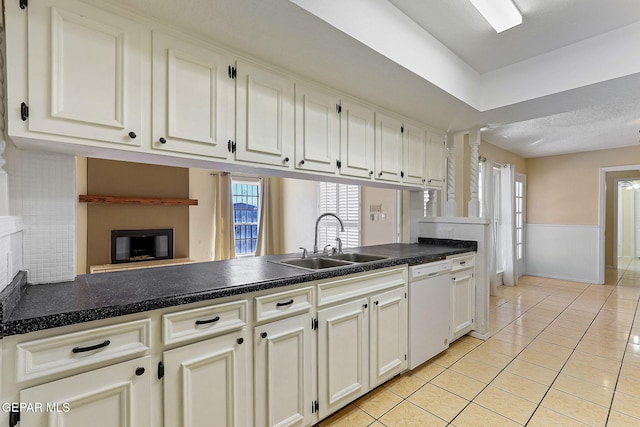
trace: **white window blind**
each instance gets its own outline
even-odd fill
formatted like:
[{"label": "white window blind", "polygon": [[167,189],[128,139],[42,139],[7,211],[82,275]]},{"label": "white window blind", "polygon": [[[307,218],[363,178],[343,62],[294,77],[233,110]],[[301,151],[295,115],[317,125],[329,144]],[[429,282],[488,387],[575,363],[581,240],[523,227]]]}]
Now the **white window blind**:
[{"label": "white window blind", "polygon": [[341,184],[321,182],[319,183],[318,214],[329,213],[336,213],[344,223],[345,232],[340,232],[340,226],[337,220],[331,217],[325,217],[320,221],[318,229],[318,247],[320,251],[328,244],[334,246],[336,245],[335,237],[341,237],[343,248],[360,247],[360,220],[361,216],[360,197],[360,187],[356,185]]}]

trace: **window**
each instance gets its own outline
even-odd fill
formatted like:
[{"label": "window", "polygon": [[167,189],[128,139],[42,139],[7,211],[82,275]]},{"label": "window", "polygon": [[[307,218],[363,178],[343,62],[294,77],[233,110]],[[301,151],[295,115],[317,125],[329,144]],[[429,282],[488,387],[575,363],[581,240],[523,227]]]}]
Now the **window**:
[{"label": "window", "polygon": [[260,185],[258,179],[246,178],[232,178],[232,196],[234,216],[235,240],[235,252],[237,256],[241,256],[254,255],[256,250],[258,233]]},{"label": "window", "polygon": [[520,261],[523,257],[524,239],[524,224],[525,198],[525,184],[524,179],[517,176],[515,182],[515,219],[516,241],[516,259]]},{"label": "window", "polygon": [[336,245],[335,237],[340,237],[344,248],[356,247],[360,246],[360,220],[361,216],[360,199],[361,186],[353,185],[320,182],[319,185],[319,198],[318,209],[319,215],[325,213],[336,213],[344,223],[345,232],[341,233],[338,221],[331,217],[323,218],[320,222],[318,228],[318,247],[320,251],[328,244],[334,246]]}]

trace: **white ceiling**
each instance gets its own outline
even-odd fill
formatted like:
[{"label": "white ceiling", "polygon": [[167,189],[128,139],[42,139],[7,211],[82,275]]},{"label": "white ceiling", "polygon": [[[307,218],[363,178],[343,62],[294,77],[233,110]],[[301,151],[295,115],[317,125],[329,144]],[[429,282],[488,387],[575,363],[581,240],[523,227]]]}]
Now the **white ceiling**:
[{"label": "white ceiling", "polygon": [[640,142],[640,57],[637,48],[640,32],[640,0],[514,0],[523,15],[523,24],[499,34],[492,29],[466,0],[207,0],[113,0],[173,26],[184,28],[232,48],[447,131],[464,131],[476,126],[488,128],[481,134],[484,140],[527,157],[636,145]]},{"label": "white ceiling", "polygon": [[433,0],[429,1],[409,0],[388,0],[419,25],[450,49],[458,56],[481,74],[534,57],[631,24],[640,20],[640,3],[636,0],[514,0],[514,4],[523,15],[523,24],[499,34],[487,23],[468,0]]}]

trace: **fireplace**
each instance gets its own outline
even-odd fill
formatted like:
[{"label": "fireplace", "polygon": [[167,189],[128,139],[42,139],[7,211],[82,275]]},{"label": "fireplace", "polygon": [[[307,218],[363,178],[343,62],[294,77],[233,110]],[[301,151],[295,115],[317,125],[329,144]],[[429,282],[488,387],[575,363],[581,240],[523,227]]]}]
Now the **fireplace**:
[{"label": "fireplace", "polygon": [[138,230],[111,230],[111,264],[156,260],[173,258],[173,229],[142,229]]}]

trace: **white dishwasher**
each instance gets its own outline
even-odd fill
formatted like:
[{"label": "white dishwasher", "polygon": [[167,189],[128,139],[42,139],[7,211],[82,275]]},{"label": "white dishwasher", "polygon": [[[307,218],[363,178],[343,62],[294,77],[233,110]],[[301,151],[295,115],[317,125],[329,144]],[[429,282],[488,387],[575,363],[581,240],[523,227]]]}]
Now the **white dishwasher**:
[{"label": "white dishwasher", "polygon": [[443,351],[449,347],[450,309],[450,281],[451,261],[447,260],[417,265],[409,268],[409,345],[408,364],[409,369],[413,369]]}]

